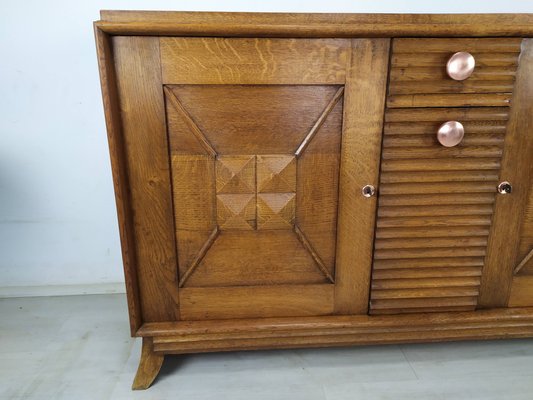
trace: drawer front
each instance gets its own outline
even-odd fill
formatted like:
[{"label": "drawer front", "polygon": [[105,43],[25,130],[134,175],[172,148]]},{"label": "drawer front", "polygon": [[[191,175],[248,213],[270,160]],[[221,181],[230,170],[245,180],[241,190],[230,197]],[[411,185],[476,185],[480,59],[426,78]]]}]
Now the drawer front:
[{"label": "drawer front", "polygon": [[[412,312],[475,310],[491,222],[509,111],[509,107],[486,107],[482,108],[422,108],[388,109],[385,116],[384,132],[370,308],[372,314]],[[463,123],[466,135],[458,146],[447,148],[438,143],[436,133],[440,125],[449,119]]]},{"label": "drawer front", "polygon": [[[521,38],[447,39],[423,39],[416,38],[412,39],[394,39],[391,59],[390,82],[387,103],[387,107],[451,107],[474,106],[508,106],[511,99],[521,45]],[[447,74],[447,63],[451,56],[458,52],[466,52],[472,55],[475,61],[475,66],[471,75],[463,80],[454,80]]]}]

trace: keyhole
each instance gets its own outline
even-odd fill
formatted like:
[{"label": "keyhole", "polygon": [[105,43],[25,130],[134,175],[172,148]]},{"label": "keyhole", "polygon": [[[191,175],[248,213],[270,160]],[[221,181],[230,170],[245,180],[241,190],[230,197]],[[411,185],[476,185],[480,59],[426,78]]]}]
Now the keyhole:
[{"label": "keyhole", "polygon": [[501,182],[498,186],[498,192],[501,194],[508,194],[512,192],[512,186],[509,182],[505,181],[503,182]]},{"label": "keyhole", "polygon": [[362,193],[364,197],[370,197],[374,196],[375,192],[375,187],[372,185],[365,185],[362,189]]}]

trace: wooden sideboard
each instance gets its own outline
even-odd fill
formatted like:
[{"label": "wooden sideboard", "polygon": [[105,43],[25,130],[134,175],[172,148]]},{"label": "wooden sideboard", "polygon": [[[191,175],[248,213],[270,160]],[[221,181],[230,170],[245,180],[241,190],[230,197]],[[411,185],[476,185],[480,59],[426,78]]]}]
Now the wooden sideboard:
[{"label": "wooden sideboard", "polygon": [[119,222],[132,335],[143,337],[142,356],[133,389],[147,388],[155,378],[166,354],[235,350],[521,337],[533,337],[533,38],[533,15],[447,15],[277,14],[104,11],[95,26],[98,55]]}]

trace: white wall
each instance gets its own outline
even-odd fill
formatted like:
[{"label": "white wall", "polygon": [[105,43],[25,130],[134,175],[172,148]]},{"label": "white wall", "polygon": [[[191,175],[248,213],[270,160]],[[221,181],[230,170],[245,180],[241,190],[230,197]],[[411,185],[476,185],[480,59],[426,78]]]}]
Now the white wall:
[{"label": "white wall", "polygon": [[[39,285],[102,285],[123,282],[119,242],[112,184],[100,92],[92,27],[92,21],[98,19],[100,9],[143,9],[221,11],[342,12],[533,12],[533,1],[403,1],[299,1],[279,0],[267,2],[239,1],[74,1],[70,0],[32,1],[0,0],[0,295],[42,293],[35,288],[19,288]],[[59,289],[64,292],[82,291],[81,286],[74,289]]]}]

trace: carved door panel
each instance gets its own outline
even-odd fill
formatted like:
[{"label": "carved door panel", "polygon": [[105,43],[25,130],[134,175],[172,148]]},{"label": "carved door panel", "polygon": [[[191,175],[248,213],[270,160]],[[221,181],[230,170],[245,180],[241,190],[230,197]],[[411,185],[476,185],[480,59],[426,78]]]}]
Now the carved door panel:
[{"label": "carved door panel", "polygon": [[[169,133],[180,286],[184,295],[181,304],[183,316],[233,316],[236,311],[226,306],[228,300],[251,301],[255,298],[268,307],[277,307],[282,313],[287,305],[287,298],[296,293],[305,297],[297,300],[300,313],[326,313],[332,311],[335,261],[342,116],[343,85],[308,86],[304,85],[170,85],[165,89]],[[257,312],[243,304],[243,315]]]},{"label": "carved door panel", "polygon": [[342,86],[188,85],[167,86],[166,92],[172,170],[180,287],[222,287],[231,286],[333,283],[337,217],[337,202],[342,120]]},{"label": "carved door panel", "polygon": [[[313,40],[277,39],[160,38],[159,43],[160,69],[151,71],[159,76],[159,90],[164,100],[164,117],[167,125],[168,171],[174,220],[175,254],[175,279],[165,271],[152,269],[149,278],[165,283],[160,289],[169,293],[173,305],[161,301],[162,308],[177,307],[165,319],[214,319],[367,313],[376,198],[366,198],[361,193],[362,186],[377,182],[385,92],[389,41],[385,39],[370,40],[320,39]],[[132,60],[128,60],[128,74],[135,70]]]}]

